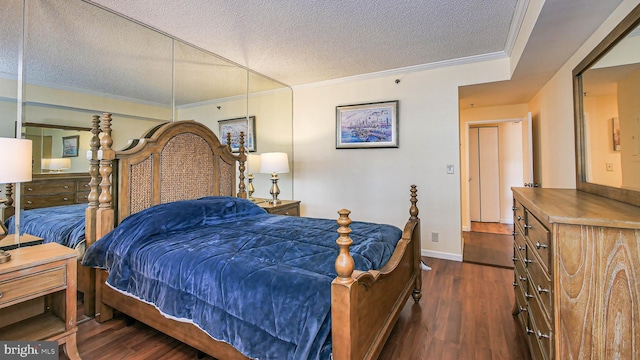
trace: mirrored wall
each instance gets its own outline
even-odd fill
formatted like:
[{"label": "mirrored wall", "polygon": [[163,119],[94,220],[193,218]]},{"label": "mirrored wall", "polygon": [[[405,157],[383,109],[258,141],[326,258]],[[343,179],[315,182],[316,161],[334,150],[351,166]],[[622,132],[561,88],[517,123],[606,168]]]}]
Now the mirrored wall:
[{"label": "mirrored wall", "polygon": [[[286,151],[292,161],[292,90],[287,86],[253,72],[201,49],[89,3],[79,0],[3,0],[3,10],[0,15],[3,30],[0,44],[0,137],[11,137],[15,135],[17,121],[46,125],[49,132],[56,127],[90,127],[91,115],[109,112],[113,114],[114,149],[123,148],[130,139],[137,138],[150,128],[165,121],[195,120],[209,126],[218,136],[220,120],[254,117],[255,121],[255,152]],[[270,175],[255,175],[256,197],[269,197]],[[282,175],[279,183],[282,199],[292,198],[292,173]],[[84,165],[74,163],[67,171],[82,171]],[[71,161],[85,162],[83,154]],[[33,170],[40,173],[41,164]]]}]

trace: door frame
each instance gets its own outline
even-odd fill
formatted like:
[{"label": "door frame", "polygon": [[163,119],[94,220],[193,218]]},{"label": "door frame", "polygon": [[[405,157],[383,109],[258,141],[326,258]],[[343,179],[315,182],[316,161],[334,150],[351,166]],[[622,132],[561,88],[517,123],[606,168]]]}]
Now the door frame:
[{"label": "door frame", "polygon": [[507,119],[485,120],[474,120],[466,122],[465,127],[465,165],[466,169],[465,173],[467,177],[466,179],[461,179],[461,181],[465,181],[467,183],[465,196],[466,202],[465,206],[462,207],[463,211],[466,211],[466,218],[465,223],[462,224],[462,231],[471,231],[470,208],[470,190],[468,185],[469,181],[469,131],[471,126],[478,125],[483,125],[503,123],[512,122],[522,122],[523,118],[509,118]]}]

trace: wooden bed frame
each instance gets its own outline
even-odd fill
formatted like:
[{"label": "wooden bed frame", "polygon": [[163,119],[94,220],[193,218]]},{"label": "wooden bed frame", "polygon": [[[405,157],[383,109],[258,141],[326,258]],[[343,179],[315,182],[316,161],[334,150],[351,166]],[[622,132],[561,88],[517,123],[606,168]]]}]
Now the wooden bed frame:
[{"label": "wooden bed frame", "polygon": [[[100,158],[101,192],[97,210],[87,210],[87,222],[96,232],[91,241],[102,237],[128,215],[156,204],[211,195],[234,196],[236,168],[238,162],[240,176],[237,197],[246,198],[243,173],[246,156],[242,145],[238,155],[232,154],[229,147],[221,144],[217,137],[205,126],[193,121],[181,121],[164,124],[151,130],[137,144],[117,153],[111,149],[111,116],[106,113],[103,117]],[[421,299],[420,224],[418,216],[416,186],[411,186],[409,219],[404,228],[402,237],[388,263],[382,269],[363,272],[354,270],[354,261],[348,251],[351,244],[349,210],[340,209],[338,237],[339,254],[336,260],[337,277],[332,283],[332,353],[335,360],[377,358],[410,294],[416,302]],[[96,275],[96,319],[100,322],[110,319],[115,309],[218,359],[247,359],[228,343],[216,341],[193,324],[175,321],[163,316],[155,307],[114,290],[105,284],[107,272],[99,269]],[[114,184],[108,182],[113,173]]]}]

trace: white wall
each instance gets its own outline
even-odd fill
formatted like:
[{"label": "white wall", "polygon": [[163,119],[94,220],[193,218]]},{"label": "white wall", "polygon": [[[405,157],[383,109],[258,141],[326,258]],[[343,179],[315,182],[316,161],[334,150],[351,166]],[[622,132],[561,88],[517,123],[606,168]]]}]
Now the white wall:
[{"label": "white wall", "polygon": [[[422,233],[423,254],[461,260],[460,158],[458,108],[458,87],[476,82],[495,81],[509,77],[508,58],[488,62],[386,76],[346,79],[339,81],[294,87],[294,149],[295,159],[294,198],[301,201],[303,216],[337,218],[337,209],[346,208],[352,211],[351,219],[389,223],[402,228],[409,216],[409,185],[417,184]],[[335,149],[336,106],[340,105],[372,102],[399,99],[399,148],[383,149]],[[446,164],[453,164],[455,169],[453,176],[446,173]],[[439,232],[439,242],[431,242],[431,232]]]}]

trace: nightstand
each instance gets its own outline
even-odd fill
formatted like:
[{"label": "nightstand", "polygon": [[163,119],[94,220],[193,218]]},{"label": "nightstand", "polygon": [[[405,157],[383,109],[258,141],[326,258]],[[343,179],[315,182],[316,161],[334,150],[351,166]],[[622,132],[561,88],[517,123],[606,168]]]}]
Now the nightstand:
[{"label": "nightstand", "polygon": [[18,237],[14,234],[10,234],[0,239],[0,250],[10,250],[15,249],[19,247],[23,247],[42,244],[44,239],[42,238],[27,234],[20,235],[18,242]]},{"label": "nightstand", "polygon": [[300,201],[290,200],[281,200],[281,203],[274,205],[267,200],[265,200],[255,203],[264,209],[270,214],[282,215],[295,216],[300,216]]},{"label": "nightstand", "polygon": [[49,243],[39,245],[19,248],[10,251],[11,261],[0,265],[0,340],[7,341],[57,341],[59,345],[63,345],[65,352],[70,359],[80,359],[76,341],[77,251],[68,248],[56,243]]}]

